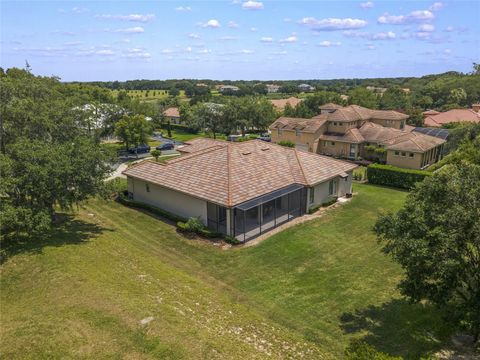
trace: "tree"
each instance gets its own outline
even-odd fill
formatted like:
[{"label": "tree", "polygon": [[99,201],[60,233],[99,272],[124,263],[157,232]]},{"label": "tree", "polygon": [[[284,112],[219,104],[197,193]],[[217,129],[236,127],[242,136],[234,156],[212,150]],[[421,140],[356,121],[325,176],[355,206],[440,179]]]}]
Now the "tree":
[{"label": "tree", "polygon": [[151,135],[153,129],[144,116],[140,115],[130,116],[124,115],[122,119],[116,123],[115,128],[115,135],[122,140],[125,145],[126,150],[128,150],[132,144],[135,147],[148,141],[148,136]]},{"label": "tree", "polygon": [[191,116],[201,127],[212,133],[213,138],[216,139],[216,135],[222,127],[223,121],[223,106],[219,104],[215,104],[211,103],[210,104],[198,103],[192,107],[192,112]]},{"label": "tree", "polygon": [[161,155],[161,151],[159,150],[153,150],[152,152],[151,150],[151,155],[154,157],[157,162],[158,162],[158,160]]},{"label": "tree", "polygon": [[339,93],[328,91],[318,91],[313,94],[307,96],[303,103],[307,110],[308,108],[308,113],[312,115],[308,116],[299,116],[302,117],[312,117],[319,114],[319,107],[327,103],[334,103],[340,105],[344,103]]},{"label": "tree", "polygon": [[405,277],[399,285],[402,294],[415,302],[427,300],[445,309],[449,319],[469,330],[478,342],[480,331],[480,220],[480,166],[461,162],[454,165],[447,165],[419,184],[409,195],[403,208],[395,214],[385,214],[376,221],[375,230],[380,240],[384,245],[384,252],[391,255],[405,270]]},{"label": "tree", "polygon": [[45,232],[55,223],[57,209],[71,209],[80,202],[93,195],[102,194],[105,188],[104,181],[111,170],[110,165],[112,158],[107,150],[100,145],[98,139],[89,135],[84,127],[78,124],[74,108],[95,101],[103,91],[92,91],[91,85],[84,88],[60,83],[56,78],[34,76],[28,71],[13,68],[0,78],[1,99],[0,114],[1,139],[0,170],[2,177],[0,184],[0,233],[3,240],[8,239],[16,240]]},{"label": "tree", "polygon": [[388,110],[397,110],[401,109],[403,110],[407,108],[408,101],[407,96],[404,90],[398,86],[394,86],[387,89],[383,94],[380,100],[380,108]]},{"label": "tree", "polygon": [[407,109],[407,113],[409,116],[408,120],[407,118],[407,123],[410,125],[417,127],[422,127],[424,124],[422,109],[417,107],[412,107]]},{"label": "tree", "polygon": [[174,87],[173,87],[169,89],[169,95],[173,97],[175,97],[179,95],[180,94],[180,90],[178,88]]},{"label": "tree", "polygon": [[462,88],[451,89],[448,99],[449,103],[462,105],[466,105],[465,104],[467,98],[467,94],[466,91]]},{"label": "tree", "polygon": [[376,109],[378,106],[378,100],[376,95],[371,91],[365,88],[361,87],[357,87],[347,93],[349,97],[348,102],[350,104],[354,104],[368,108],[372,109]]}]

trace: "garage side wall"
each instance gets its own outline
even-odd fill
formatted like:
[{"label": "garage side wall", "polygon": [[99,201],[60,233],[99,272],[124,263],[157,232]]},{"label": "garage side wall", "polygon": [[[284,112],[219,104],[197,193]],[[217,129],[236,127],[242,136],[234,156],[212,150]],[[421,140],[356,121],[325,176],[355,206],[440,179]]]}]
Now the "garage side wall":
[{"label": "garage side wall", "polygon": [[[204,224],[207,225],[207,205],[206,201],[166,188],[134,178],[128,177],[128,191],[133,194],[133,200],[149,204],[186,218],[199,216]],[[149,188],[149,193],[147,190],[147,183]]]}]

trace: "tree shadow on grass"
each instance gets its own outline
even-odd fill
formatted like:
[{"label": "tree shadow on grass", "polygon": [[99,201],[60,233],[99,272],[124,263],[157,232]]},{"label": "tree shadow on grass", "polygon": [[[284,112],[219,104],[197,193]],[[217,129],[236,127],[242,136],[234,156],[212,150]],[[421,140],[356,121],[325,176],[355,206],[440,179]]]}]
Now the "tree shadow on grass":
[{"label": "tree shadow on grass", "polygon": [[378,306],[369,306],[364,309],[342,314],[340,318],[341,324],[340,326],[344,333],[351,334],[359,333],[364,334],[361,339],[373,346],[378,350],[393,355],[400,355],[410,359],[417,359],[440,349],[452,331],[451,327],[442,319],[442,313],[436,308],[430,305],[422,304],[412,304],[400,298]]},{"label": "tree shadow on grass", "polygon": [[2,250],[2,255],[0,259],[2,263],[12,256],[23,253],[41,253],[45,247],[58,247],[66,245],[77,245],[85,243],[100,235],[103,231],[113,231],[96,224],[77,219],[76,220],[72,214],[57,214],[60,220],[58,224],[52,227],[49,233],[39,236],[25,236],[8,239],[1,244]]}]

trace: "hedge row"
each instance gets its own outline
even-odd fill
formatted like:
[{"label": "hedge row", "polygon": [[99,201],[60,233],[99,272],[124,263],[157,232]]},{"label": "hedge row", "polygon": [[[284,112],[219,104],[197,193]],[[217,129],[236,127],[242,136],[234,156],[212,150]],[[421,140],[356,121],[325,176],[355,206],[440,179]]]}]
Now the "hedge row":
[{"label": "hedge row", "polygon": [[[138,208],[146,210],[152,213],[175,222],[179,231],[184,232],[192,232],[188,227],[187,229],[186,224],[190,220],[180,216],[179,216],[157,207],[147,204],[129,199],[121,192],[117,198],[117,201],[126,206],[134,208]],[[224,236],[219,233],[213,231],[205,227],[203,227],[194,232],[206,238],[220,238]]]},{"label": "hedge row", "polygon": [[180,222],[186,222],[187,219],[164,210],[154,206],[140,202],[129,199],[122,193],[117,197],[117,201],[126,206],[130,207],[143,209],[147,210],[152,213],[160,216],[175,222],[175,223]]},{"label": "hedge row", "polygon": [[372,164],[367,167],[367,176],[368,182],[372,184],[388,186],[406,189],[412,189],[415,185],[415,183],[423,181],[426,176],[432,175],[429,171],[405,169],[396,167],[390,165]]}]

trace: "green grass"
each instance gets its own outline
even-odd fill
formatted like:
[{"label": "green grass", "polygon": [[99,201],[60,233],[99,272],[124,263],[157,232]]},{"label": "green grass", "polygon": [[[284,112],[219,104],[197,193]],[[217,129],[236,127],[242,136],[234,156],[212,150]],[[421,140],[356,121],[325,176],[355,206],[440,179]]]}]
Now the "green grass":
[{"label": "green grass", "polygon": [[[329,212],[322,218],[298,225],[275,235],[254,247],[225,251],[205,241],[187,239],[176,232],[173,226],[145,213],[110,201],[92,200],[72,219],[66,222],[49,237],[7,250],[11,255],[2,266],[2,287],[1,296],[2,316],[1,339],[3,355],[8,358],[112,357],[149,358],[265,358],[267,350],[274,358],[285,357],[300,358],[299,351],[307,358],[340,358],[350,339],[361,337],[384,352],[417,358],[441,347],[449,329],[441,323],[439,314],[427,305],[410,305],[399,296],[396,285],[402,276],[401,269],[382,253],[371,229],[380,211],[399,209],[405,198],[406,192],[355,183],[356,197],[349,203]],[[149,316],[155,317],[149,325],[140,325],[138,321]]]}]

